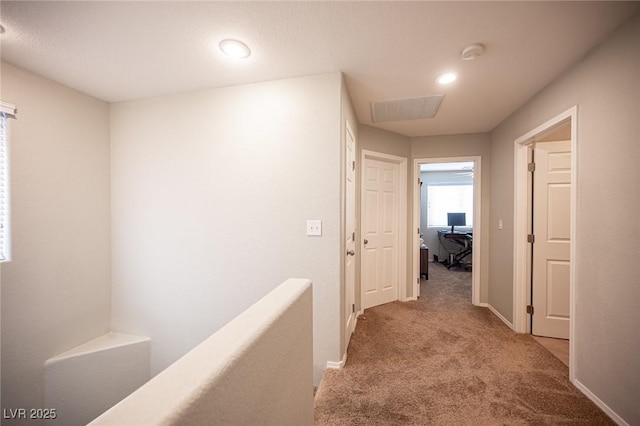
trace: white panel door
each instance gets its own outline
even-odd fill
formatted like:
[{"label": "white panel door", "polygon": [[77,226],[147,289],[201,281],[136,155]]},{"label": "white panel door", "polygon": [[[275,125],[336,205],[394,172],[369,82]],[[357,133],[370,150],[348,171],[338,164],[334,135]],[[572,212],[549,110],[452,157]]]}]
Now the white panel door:
[{"label": "white panel door", "polygon": [[352,333],[354,331],[356,315],[355,308],[355,237],[356,229],[355,206],[355,140],[350,125],[346,121],[346,144],[345,167],[345,243],[346,252],[345,255],[345,292],[344,303],[345,333],[345,348],[347,347]]},{"label": "white panel door", "polygon": [[366,159],[364,165],[363,181],[362,230],[363,243],[362,248],[362,269],[361,273],[362,305],[364,309],[393,301],[398,299],[398,284],[399,252],[398,248],[399,234],[398,206],[399,178],[399,164],[370,159]]},{"label": "white panel door", "polygon": [[534,313],[532,317],[532,333],[541,336],[569,339],[570,285],[570,231],[571,155],[570,141],[537,143],[535,147],[534,158],[536,165],[533,177],[533,232],[536,240],[533,245],[532,298]]}]

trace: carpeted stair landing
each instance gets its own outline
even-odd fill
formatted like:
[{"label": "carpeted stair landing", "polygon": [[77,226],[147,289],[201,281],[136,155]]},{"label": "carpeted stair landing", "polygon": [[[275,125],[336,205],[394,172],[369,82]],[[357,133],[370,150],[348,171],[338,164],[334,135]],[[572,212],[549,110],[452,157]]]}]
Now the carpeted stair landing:
[{"label": "carpeted stair landing", "polygon": [[607,425],[615,424],[568,381],[568,368],[528,335],[516,334],[487,309],[471,305],[470,273],[462,270],[449,270],[436,263],[430,270],[430,280],[421,282],[421,299],[415,302],[395,302],[366,310],[358,322],[349,347],[347,363],[342,370],[326,370],[315,397],[315,421],[317,425]]}]

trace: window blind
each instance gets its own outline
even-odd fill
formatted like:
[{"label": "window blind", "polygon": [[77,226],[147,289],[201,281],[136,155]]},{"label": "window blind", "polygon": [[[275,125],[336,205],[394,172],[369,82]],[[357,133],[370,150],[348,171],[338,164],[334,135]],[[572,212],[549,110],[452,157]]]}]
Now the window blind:
[{"label": "window blind", "polygon": [[4,102],[0,102],[0,261],[5,261],[10,259],[10,232],[9,175],[8,134],[7,127],[7,119],[16,117],[16,110],[15,106]]}]

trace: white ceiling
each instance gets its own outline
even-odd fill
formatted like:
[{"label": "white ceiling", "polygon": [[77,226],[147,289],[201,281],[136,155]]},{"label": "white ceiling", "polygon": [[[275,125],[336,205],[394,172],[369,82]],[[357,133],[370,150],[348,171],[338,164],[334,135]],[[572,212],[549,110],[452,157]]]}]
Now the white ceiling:
[{"label": "white ceiling", "polygon": [[[1,1],[0,21],[7,31],[1,36],[0,55],[6,61],[106,101],[113,102],[186,91],[338,71],[343,71],[360,123],[372,125],[369,102],[446,94],[436,118],[375,124],[380,128],[411,136],[481,132],[489,131],[571,65],[637,10],[640,2],[208,2],[116,2]],[[215,47],[224,38],[240,38],[252,48],[252,56],[244,61],[226,59]],[[484,43],[486,53],[474,61],[461,61],[459,52],[470,43]],[[459,80],[446,88],[435,84],[436,75],[449,70],[459,73]]]}]

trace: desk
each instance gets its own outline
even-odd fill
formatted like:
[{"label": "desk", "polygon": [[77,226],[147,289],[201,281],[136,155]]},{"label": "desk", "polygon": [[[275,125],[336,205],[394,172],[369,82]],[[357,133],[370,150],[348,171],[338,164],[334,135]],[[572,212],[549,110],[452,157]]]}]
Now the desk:
[{"label": "desk", "polygon": [[[449,254],[448,259],[442,262],[448,269],[454,266],[469,266],[470,262],[464,262],[466,265],[463,265],[463,260],[472,253],[473,239],[473,233],[466,233],[452,232],[440,230],[438,233],[438,238],[441,244]],[[447,241],[456,244],[462,248],[457,252],[451,252],[444,246],[443,241]]]}]

